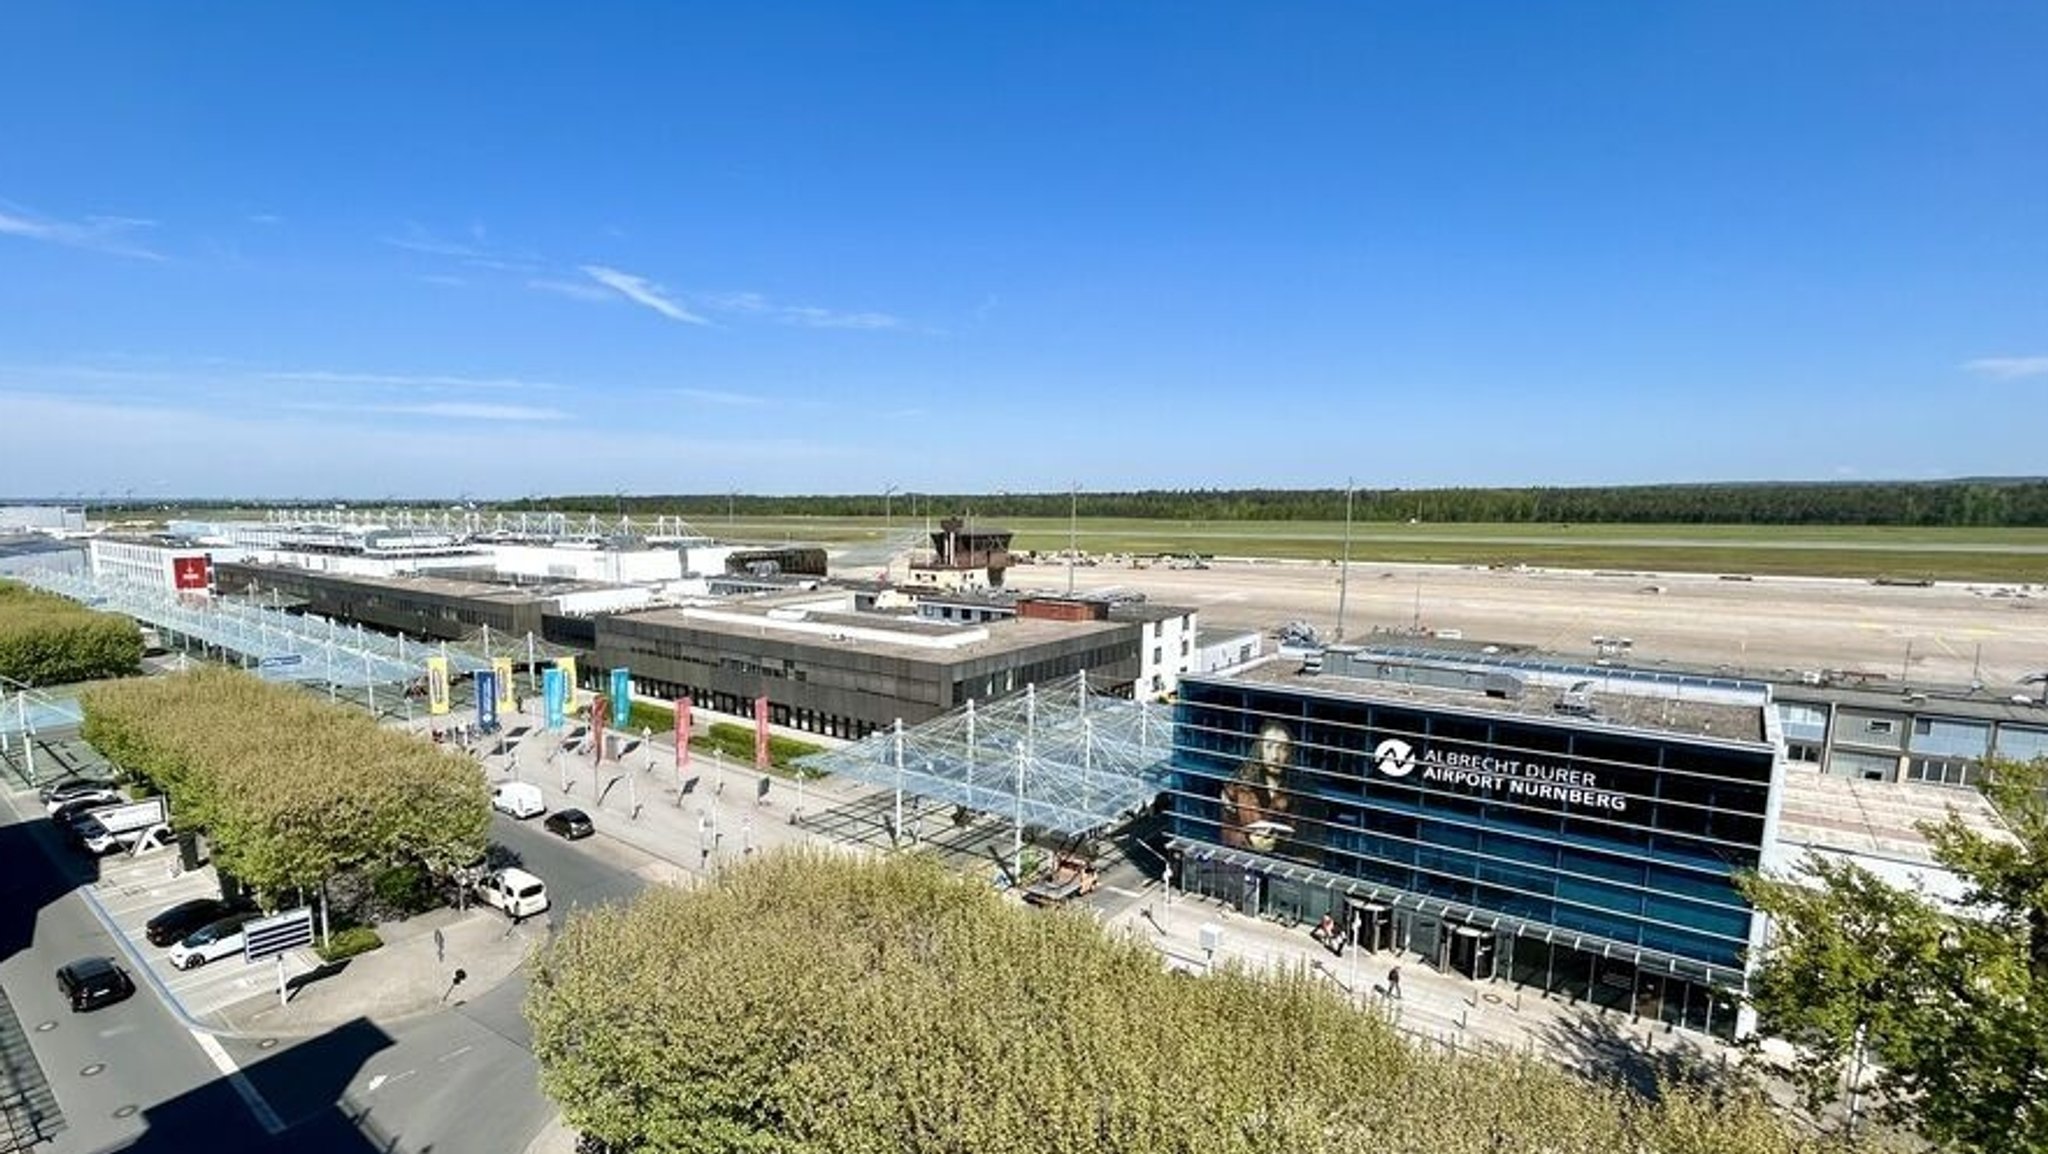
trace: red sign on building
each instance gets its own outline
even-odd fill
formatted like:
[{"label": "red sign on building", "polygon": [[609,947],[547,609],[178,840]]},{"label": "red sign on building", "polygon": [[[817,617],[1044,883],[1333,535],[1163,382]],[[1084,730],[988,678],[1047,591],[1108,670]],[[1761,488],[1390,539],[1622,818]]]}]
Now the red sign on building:
[{"label": "red sign on building", "polygon": [[755,698],[754,707],[756,730],[755,757],[757,769],[766,770],[770,765],[769,726],[769,698],[764,694]]},{"label": "red sign on building", "polygon": [[210,559],[205,555],[173,558],[173,572],[174,588],[179,591],[204,591],[210,587]]}]

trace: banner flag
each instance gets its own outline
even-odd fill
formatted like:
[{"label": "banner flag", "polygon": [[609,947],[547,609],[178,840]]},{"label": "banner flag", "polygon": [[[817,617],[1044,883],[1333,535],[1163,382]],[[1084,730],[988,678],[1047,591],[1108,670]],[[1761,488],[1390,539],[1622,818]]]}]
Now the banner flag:
[{"label": "banner flag", "polygon": [[769,724],[769,699],[765,693],[755,698],[754,707],[756,732],[755,737],[755,760],[756,768],[766,770],[770,765]]},{"label": "banner flag", "polygon": [[473,676],[476,694],[476,717],[479,731],[487,733],[496,729],[498,722],[498,687],[497,674],[491,670],[479,670]]},{"label": "banner flag", "polygon": [[550,667],[543,670],[543,681],[544,727],[551,731],[561,730],[565,725],[567,709],[566,677],[562,669]]},{"label": "banner flag", "polygon": [[451,701],[448,660],[444,657],[434,656],[426,661],[430,715],[447,715],[451,708]]},{"label": "banner flag", "polygon": [[497,711],[501,714],[511,714],[517,710],[517,696],[513,660],[508,657],[496,657],[492,662],[498,688],[497,699]]},{"label": "banner flag", "polygon": [[594,753],[594,764],[601,764],[605,746],[605,728],[608,711],[607,701],[604,694],[595,694],[590,707],[590,723]]},{"label": "banner flag", "polygon": [[578,685],[576,658],[572,656],[565,656],[557,659],[556,665],[562,672],[566,681],[565,709],[569,714],[576,712],[580,697]]},{"label": "banner flag", "polygon": [[612,707],[611,722],[615,728],[624,731],[630,725],[631,692],[629,668],[620,667],[610,670],[611,700]]},{"label": "banner flag", "polygon": [[687,770],[690,759],[690,736],[692,732],[691,711],[692,699],[686,697],[677,699],[674,704],[677,769],[679,773]]}]

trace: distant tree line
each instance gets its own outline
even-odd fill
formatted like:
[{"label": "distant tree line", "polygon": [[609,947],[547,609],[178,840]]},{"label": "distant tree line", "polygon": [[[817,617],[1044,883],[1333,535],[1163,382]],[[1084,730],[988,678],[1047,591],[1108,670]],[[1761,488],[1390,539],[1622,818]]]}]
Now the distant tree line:
[{"label": "distant tree line", "polygon": [[[1987,527],[2048,526],[2048,480],[2028,478],[1914,482],[1704,484],[1566,488],[1358,489],[1352,496],[1354,518],[1360,522],[1819,525],[1865,525]],[[1222,521],[1339,521],[1345,516],[1346,493],[1341,489],[1218,489],[1081,492],[1077,510],[1082,517]],[[795,496],[764,496],[720,493],[650,496],[576,495],[515,501],[498,507],[513,510],[675,515],[710,522],[729,516],[881,516],[886,508],[906,520],[913,509],[911,495],[898,491],[888,503],[880,493]],[[971,513],[978,517],[1065,518],[1076,499],[1071,493],[915,494],[916,508],[944,515]]]}]

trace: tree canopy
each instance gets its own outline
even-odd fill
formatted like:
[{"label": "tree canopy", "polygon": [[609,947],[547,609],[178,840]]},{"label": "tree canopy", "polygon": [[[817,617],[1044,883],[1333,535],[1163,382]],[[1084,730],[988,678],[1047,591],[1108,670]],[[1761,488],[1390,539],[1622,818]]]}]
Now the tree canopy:
[{"label": "tree canopy", "polygon": [[1865,1056],[1884,1115],[1944,1147],[1998,1154],[2048,1150],[2048,793],[2048,762],[1988,764],[1982,787],[2005,822],[2010,836],[1992,836],[1971,827],[1952,811],[1945,822],[1925,827],[1935,859],[1966,884],[1959,909],[1942,908],[1926,895],[1889,885],[1853,863],[1808,862],[1805,879],[1750,878],[1745,885],[1755,903],[1773,919],[1774,935],[1751,989],[1765,1028],[1801,1045],[1797,1070],[1815,1104],[1832,1095]]},{"label": "tree canopy", "polygon": [[95,611],[64,598],[42,593],[17,582],[0,581],[0,677],[26,684],[43,686],[101,679],[136,672],[143,651],[139,627],[128,617]]},{"label": "tree canopy", "polygon": [[178,825],[207,829],[215,858],[227,872],[262,891],[312,888],[338,871],[411,863],[448,871],[482,855],[489,818],[488,788],[480,765],[466,755],[379,726],[360,712],[233,670],[210,668],[172,676],[97,686],[83,695],[84,737],[123,771],[139,776],[169,796]]},{"label": "tree canopy", "polygon": [[1176,1152],[1362,1151],[1751,1152],[1811,1150],[1749,1092],[1671,1092],[1654,1105],[1526,1057],[1433,1057],[1305,972],[1273,978],[1229,970],[1199,979],[1168,973],[1147,945],[1107,935],[1086,913],[1034,911],[916,856],[870,861],[812,851],[752,860],[691,891],[656,886],[632,904],[577,913],[538,958],[527,1007],[544,1086],[575,1127],[622,1150],[933,1154],[1033,1151]]},{"label": "tree canopy", "polygon": [[[1989,479],[1925,482],[1738,483],[1568,487],[1400,489],[1358,489],[1352,495],[1352,517],[1361,522],[1506,523],[1510,524],[1573,523],[1785,525],[2048,526],[2048,479]],[[932,510],[988,517],[1097,517],[1240,521],[1339,521],[1346,515],[1346,490],[1327,489],[1208,489],[918,495]],[[685,516],[711,522],[726,516],[882,516],[886,502],[880,493],[773,496],[719,493],[629,496],[610,494],[535,498],[504,504],[505,509]],[[899,492],[893,505],[900,515],[905,506]]]}]

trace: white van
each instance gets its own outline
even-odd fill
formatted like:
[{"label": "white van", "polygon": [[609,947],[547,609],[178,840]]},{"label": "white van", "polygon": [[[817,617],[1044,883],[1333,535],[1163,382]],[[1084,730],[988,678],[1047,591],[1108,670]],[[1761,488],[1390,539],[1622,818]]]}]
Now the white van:
[{"label": "white van", "polygon": [[521,820],[542,814],[546,809],[541,792],[537,785],[521,782],[505,782],[492,787],[491,802],[493,808]]},{"label": "white van", "polygon": [[549,900],[543,881],[536,876],[518,868],[508,868],[488,875],[476,884],[476,893],[480,900],[499,909],[515,921],[549,909]]}]

